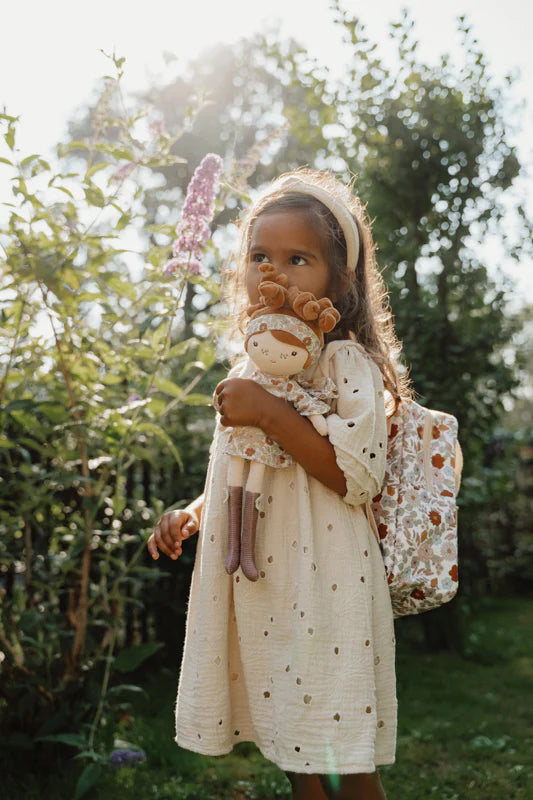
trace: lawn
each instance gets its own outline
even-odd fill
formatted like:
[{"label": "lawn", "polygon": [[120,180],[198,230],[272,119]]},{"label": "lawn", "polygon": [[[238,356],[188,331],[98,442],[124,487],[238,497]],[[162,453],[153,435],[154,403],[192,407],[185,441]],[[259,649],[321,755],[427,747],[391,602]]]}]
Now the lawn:
[{"label": "lawn", "polygon": [[[388,800],[471,800],[530,800],[533,796],[533,651],[532,644],[533,600],[520,598],[488,599],[473,605],[466,621],[467,647],[465,655],[424,653],[417,644],[417,620],[397,620],[398,645],[397,662],[399,713],[397,763],[379,769]],[[108,768],[103,781],[85,797],[89,800],[213,800],[266,800],[270,798],[290,798],[289,782],[277,767],[264,759],[253,744],[241,743],[227,757],[204,757],[178,748],[173,740],[173,710],[177,679],[175,673],[168,672],[146,687],[148,698],[137,701],[134,709],[121,720],[115,735],[144,749],[148,761],[137,767]],[[23,800],[71,800],[74,775],[67,770],[63,774],[26,788]]]}]

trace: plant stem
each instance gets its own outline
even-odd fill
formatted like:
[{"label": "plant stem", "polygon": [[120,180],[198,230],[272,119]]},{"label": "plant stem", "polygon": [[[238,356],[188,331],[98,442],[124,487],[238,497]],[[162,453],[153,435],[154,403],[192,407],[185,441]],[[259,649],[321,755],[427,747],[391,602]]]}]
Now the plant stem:
[{"label": "plant stem", "polygon": [[110,638],[103,679],[98,705],[91,727],[88,740],[88,750],[94,750],[94,740],[97,728],[102,714],[110,676],[111,672],[113,653],[116,641],[116,628],[114,624],[111,629]]}]

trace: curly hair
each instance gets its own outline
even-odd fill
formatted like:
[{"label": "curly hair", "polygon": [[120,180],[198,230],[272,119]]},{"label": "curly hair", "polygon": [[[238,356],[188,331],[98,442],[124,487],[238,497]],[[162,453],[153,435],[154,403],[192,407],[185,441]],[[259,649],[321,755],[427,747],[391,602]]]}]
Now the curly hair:
[{"label": "curly hair", "polygon": [[361,344],[379,367],[387,394],[386,409],[388,418],[395,413],[400,403],[414,399],[414,390],[406,369],[401,362],[402,346],[396,335],[386,286],[377,264],[370,220],[360,199],[353,191],[354,179],[348,185],[341,183],[331,172],[301,168],[280,176],[298,178],[310,184],[320,187],[345,205],[356,223],[360,242],[360,249],[354,277],[347,269],[347,249],[343,231],[335,216],[326,206],[313,196],[284,189],[263,195],[247,209],[240,222],[240,242],[234,267],[225,271],[225,295],[228,305],[234,333],[244,333],[248,300],[246,292],[246,274],[253,224],[260,215],[285,211],[305,211],[320,234],[329,268],[328,295],[333,296],[341,318],[336,328],[324,336],[325,344],[335,340],[350,339]]}]

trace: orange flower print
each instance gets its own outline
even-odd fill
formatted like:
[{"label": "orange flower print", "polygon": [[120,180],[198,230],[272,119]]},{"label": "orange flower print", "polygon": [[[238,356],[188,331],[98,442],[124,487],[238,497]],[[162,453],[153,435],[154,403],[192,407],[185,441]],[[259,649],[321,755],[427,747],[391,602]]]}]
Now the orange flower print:
[{"label": "orange flower print", "polygon": [[439,427],[434,425],[432,429],[432,435],[433,439],[436,439],[440,437],[440,431]]},{"label": "orange flower print", "polygon": [[249,447],[247,449],[246,447],[245,453],[246,455],[251,456],[255,453],[255,448]]},{"label": "orange flower print", "polygon": [[266,436],[265,439],[265,443],[269,445],[271,445],[273,444],[273,440],[268,436]]},{"label": "orange flower print", "polygon": [[380,539],[384,539],[388,534],[388,529],[386,525],[382,523],[378,526],[378,530],[380,538]]},{"label": "orange flower print", "polygon": [[393,423],[391,426],[390,435],[391,440],[393,438],[397,435],[399,428],[397,424]]},{"label": "orange flower print", "polygon": [[458,582],[458,566],[456,563],[451,569],[448,574],[450,575],[453,581]]},{"label": "orange flower print", "polygon": [[417,426],[417,430],[419,439],[422,439],[423,437],[423,433],[424,429],[423,426]]},{"label": "orange flower print", "polygon": [[423,590],[419,588],[411,592],[411,597],[415,599],[421,600],[425,598],[425,594]]},{"label": "orange flower print", "polygon": [[429,515],[430,517],[431,522],[435,525],[439,525],[441,522],[441,516],[438,511],[432,510]]},{"label": "orange flower print", "polygon": [[389,496],[393,496],[395,492],[394,488],[389,485],[388,487],[387,485],[387,493]]},{"label": "orange flower print", "polygon": [[433,588],[437,587],[438,583],[438,577],[437,579],[436,577],[432,579],[430,584],[432,588]]},{"label": "orange flower print", "polygon": [[454,496],[454,493],[448,490],[444,490],[441,492],[441,496],[445,496],[452,497]]},{"label": "orange flower print", "polygon": [[382,493],[380,492],[379,494],[372,498],[372,502],[374,503],[378,503],[381,501],[382,497]]},{"label": "orange flower print", "polygon": [[431,461],[433,466],[441,470],[444,464],[444,459],[442,455],[440,454],[436,454],[432,457]]}]

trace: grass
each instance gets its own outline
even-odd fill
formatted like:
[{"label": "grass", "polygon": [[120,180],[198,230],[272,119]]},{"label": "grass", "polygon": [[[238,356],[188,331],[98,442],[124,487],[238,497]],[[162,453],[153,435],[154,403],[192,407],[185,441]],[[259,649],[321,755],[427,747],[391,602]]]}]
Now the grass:
[{"label": "grass", "polygon": [[[396,622],[398,635],[397,668],[399,719],[396,764],[379,768],[388,800],[491,800],[504,797],[508,800],[528,800],[533,797],[533,716],[531,698],[533,678],[533,650],[531,646],[533,623],[533,600],[524,598],[488,599],[472,607],[466,621],[467,649],[464,655],[424,653],[418,640],[418,620],[410,618]],[[228,756],[207,757],[183,750],[174,743],[173,714],[177,676],[169,671],[146,687],[148,698],[135,701],[135,708],[124,714],[114,734],[144,749],[148,761],[138,767],[106,768],[102,781],[86,795],[87,800],[268,800],[290,798],[290,786],[283,772],[262,757],[254,745],[240,742]],[[69,800],[74,797],[75,773],[68,767],[62,775],[40,781],[38,792],[27,786],[23,800]]]},{"label": "grass", "polygon": [[[399,716],[397,763],[380,769],[388,800],[426,800],[433,797],[439,800],[490,800],[503,797],[514,800],[524,800],[533,797],[533,714],[531,700],[531,687],[533,680],[533,650],[531,646],[533,622],[533,600],[522,598],[486,601],[472,613],[467,626],[468,644],[465,658],[452,654],[425,654],[399,647],[397,661]],[[411,625],[411,619],[397,623]]]}]

